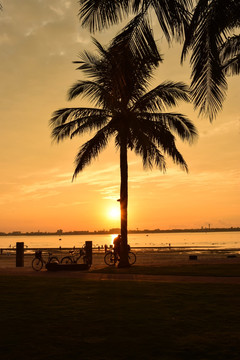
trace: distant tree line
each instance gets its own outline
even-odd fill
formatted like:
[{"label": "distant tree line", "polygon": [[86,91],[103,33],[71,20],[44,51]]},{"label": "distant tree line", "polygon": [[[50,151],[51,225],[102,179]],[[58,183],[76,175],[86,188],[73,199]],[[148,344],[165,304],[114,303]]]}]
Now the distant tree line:
[{"label": "distant tree line", "polygon": [[[190,232],[223,232],[236,231],[240,231],[240,227],[220,228],[215,228],[201,227],[203,228],[181,229],[154,229],[132,230],[128,230],[128,234],[141,234],[164,233],[180,233],[185,232],[183,233]],[[112,229],[108,230],[100,230],[90,231],[86,230],[80,231],[72,231],[62,232],[61,236],[62,235],[91,235],[116,234],[120,233],[120,229]],[[5,232],[0,232],[0,236],[41,236],[56,235],[60,234],[57,232],[25,232],[15,231],[7,233]]]}]

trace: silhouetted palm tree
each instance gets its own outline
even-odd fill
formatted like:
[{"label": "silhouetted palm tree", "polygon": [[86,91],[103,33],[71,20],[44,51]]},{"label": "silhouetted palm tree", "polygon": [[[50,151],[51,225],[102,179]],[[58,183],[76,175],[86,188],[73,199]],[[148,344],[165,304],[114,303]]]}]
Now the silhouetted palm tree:
[{"label": "silhouetted palm tree", "polygon": [[82,70],[89,76],[89,80],[79,81],[73,85],[69,92],[69,100],[73,99],[81,95],[89,98],[98,107],[88,108],[64,108],[56,111],[50,122],[53,128],[52,137],[57,141],[81,135],[86,132],[95,131],[95,135],[88,141],[81,146],[75,160],[76,167],[74,172],[73,179],[87,165],[106,147],[110,138],[114,137],[115,145],[120,151],[120,166],[121,180],[120,193],[122,246],[119,266],[128,266],[127,231],[128,179],[128,170],[127,151],[132,150],[143,158],[143,166],[152,168],[155,164],[160,170],[165,170],[166,166],[164,155],[168,155],[187,172],[187,165],[182,156],[176,148],[174,132],[183,140],[193,141],[197,133],[193,123],[183,115],[178,113],[164,112],[167,107],[175,106],[179,100],[189,101],[188,87],[182,83],[166,82],[147,92],[147,88],[153,70],[161,60],[161,56],[142,59],[133,56],[131,51],[122,43],[116,46],[115,39],[107,49],[103,48],[95,39],[94,42],[98,50],[98,56],[85,51],[81,56],[78,69]]},{"label": "silhouetted palm tree", "polygon": [[184,58],[188,50],[192,51],[191,59],[192,71],[192,91],[195,105],[200,108],[200,113],[207,114],[211,120],[215,117],[216,113],[221,109],[227,88],[226,74],[239,74],[240,44],[240,36],[232,36],[234,29],[239,28],[240,24],[240,0],[213,0],[209,1],[203,0],[198,0],[197,5],[194,10],[190,25],[187,30],[183,51],[182,58]]}]

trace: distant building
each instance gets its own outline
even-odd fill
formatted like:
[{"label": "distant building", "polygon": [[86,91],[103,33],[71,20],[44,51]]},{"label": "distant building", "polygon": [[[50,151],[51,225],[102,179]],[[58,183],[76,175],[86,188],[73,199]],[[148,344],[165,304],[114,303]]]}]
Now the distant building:
[{"label": "distant building", "polygon": [[114,234],[118,234],[122,231],[121,230],[120,228],[111,228],[109,231],[109,233]]}]

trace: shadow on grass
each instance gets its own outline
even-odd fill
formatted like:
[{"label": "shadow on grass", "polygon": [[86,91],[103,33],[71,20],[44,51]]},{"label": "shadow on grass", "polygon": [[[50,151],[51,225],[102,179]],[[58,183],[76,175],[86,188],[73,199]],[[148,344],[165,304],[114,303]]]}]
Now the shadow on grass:
[{"label": "shadow on grass", "polygon": [[195,265],[189,264],[190,265],[168,266],[141,266],[135,265],[129,268],[105,267],[100,269],[92,270],[92,273],[117,274],[130,274],[153,275],[163,275],[186,276],[206,276],[229,277],[240,277],[240,264],[193,264]]},{"label": "shadow on grass", "polygon": [[7,276],[0,279],[1,295],[0,299],[1,317],[0,339],[2,360],[15,360],[19,358],[35,360],[50,359],[66,360],[71,358],[105,360],[115,359],[120,360],[132,359],[149,360],[155,359],[172,360],[201,359],[214,360],[239,359],[240,313],[239,314],[240,287],[235,285],[199,284],[165,284],[138,282],[82,281],[78,279],[22,277]]}]

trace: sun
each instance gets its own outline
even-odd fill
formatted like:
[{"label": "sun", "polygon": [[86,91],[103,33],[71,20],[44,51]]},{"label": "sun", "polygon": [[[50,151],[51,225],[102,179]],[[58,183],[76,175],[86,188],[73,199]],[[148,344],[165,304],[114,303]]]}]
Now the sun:
[{"label": "sun", "polygon": [[118,207],[113,207],[109,209],[108,212],[108,217],[112,219],[119,219],[120,217],[120,208]]}]

